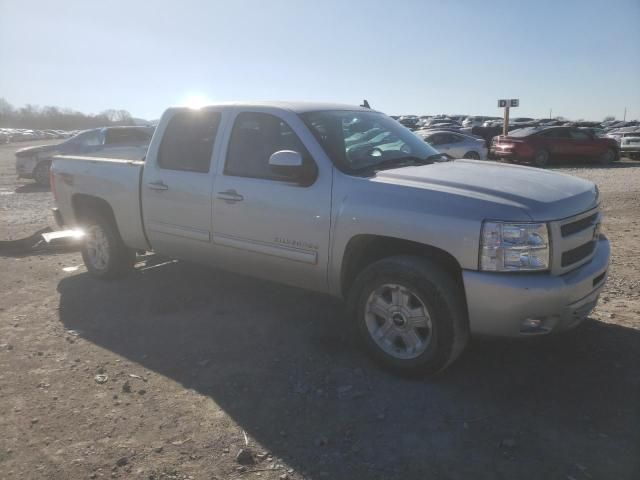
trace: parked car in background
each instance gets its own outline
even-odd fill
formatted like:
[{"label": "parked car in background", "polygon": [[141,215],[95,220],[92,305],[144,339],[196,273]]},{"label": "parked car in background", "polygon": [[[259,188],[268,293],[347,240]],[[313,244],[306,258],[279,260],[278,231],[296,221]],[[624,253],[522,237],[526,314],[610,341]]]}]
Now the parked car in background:
[{"label": "parked car in background", "polygon": [[620,139],[620,155],[636,160],[640,160],[640,133],[635,135],[631,135],[625,136]]},{"label": "parked car in background", "polygon": [[426,142],[438,151],[454,158],[461,158],[483,160],[487,160],[487,147],[484,139],[470,136],[450,131],[420,131],[414,132]]},{"label": "parked car in background", "polygon": [[512,131],[506,136],[500,135],[493,138],[491,149],[492,155],[498,158],[518,162],[532,162],[537,166],[542,167],[548,165],[552,160],[578,158],[582,159],[589,158],[606,165],[619,159],[619,145],[614,139],[603,137],[597,137],[582,129],[573,127],[530,127]]},{"label": "parked car in background", "polygon": [[494,121],[500,119],[495,117],[481,116],[469,116],[464,119],[462,123],[462,127],[478,127],[483,125],[487,121]]},{"label": "parked car in background", "polygon": [[517,125],[528,124],[533,123],[536,121],[532,118],[526,117],[517,117],[513,118],[510,118],[509,121],[510,124]]},{"label": "parked car in background", "polygon": [[414,115],[406,115],[408,116],[403,116],[398,119],[399,122],[406,127],[410,129],[415,129],[419,121],[418,117]]},{"label": "parked car in background", "polygon": [[438,126],[446,125],[449,126],[457,126],[459,129],[461,126],[461,124],[449,118],[434,118],[427,121],[424,125],[424,127],[430,128]]},{"label": "parked car in background", "polygon": [[59,144],[35,146],[20,149],[15,153],[16,161],[16,171],[19,178],[33,179],[40,185],[45,186],[49,184],[49,173],[52,157],[59,154],[93,156],[140,160],[144,157],[153,133],[153,127],[106,127],[84,131],[66,141]]}]

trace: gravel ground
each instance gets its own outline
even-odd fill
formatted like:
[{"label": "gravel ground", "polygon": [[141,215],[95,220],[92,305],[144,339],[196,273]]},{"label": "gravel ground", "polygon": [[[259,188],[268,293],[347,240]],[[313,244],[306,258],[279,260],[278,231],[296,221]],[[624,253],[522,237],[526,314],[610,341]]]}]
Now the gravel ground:
[{"label": "gravel ground", "polygon": [[[594,314],[576,330],[560,336],[532,341],[476,340],[447,374],[432,382],[402,379],[379,370],[359,351],[339,303],[304,291],[151,256],[140,263],[136,273],[121,282],[103,283],[88,277],[77,252],[18,257],[0,256],[0,441],[0,477],[14,479],[122,478],[159,479],[541,479],[640,479],[640,301],[638,285],[640,276],[640,163],[624,162],[608,169],[585,165],[557,169],[599,183],[613,255],[610,281]],[[49,223],[50,194],[15,179],[12,146],[0,146],[0,239],[22,237]]]}]

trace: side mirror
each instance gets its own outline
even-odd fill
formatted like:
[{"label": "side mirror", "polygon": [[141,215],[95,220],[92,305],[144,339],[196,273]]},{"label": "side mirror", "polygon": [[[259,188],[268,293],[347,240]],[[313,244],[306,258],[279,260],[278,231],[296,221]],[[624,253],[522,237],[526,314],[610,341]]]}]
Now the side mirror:
[{"label": "side mirror", "polygon": [[315,180],[317,173],[314,163],[312,166],[305,165],[302,156],[299,152],[291,150],[280,150],[271,155],[268,163],[271,170],[277,174],[304,185],[311,185]]},{"label": "side mirror", "polygon": [[274,173],[288,177],[297,177],[302,170],[303,164],[303,160],[301,154],[298,152],[290,150],[280,150],[282,151],[277,151],[272,154],[269,159],[269,166]]}]

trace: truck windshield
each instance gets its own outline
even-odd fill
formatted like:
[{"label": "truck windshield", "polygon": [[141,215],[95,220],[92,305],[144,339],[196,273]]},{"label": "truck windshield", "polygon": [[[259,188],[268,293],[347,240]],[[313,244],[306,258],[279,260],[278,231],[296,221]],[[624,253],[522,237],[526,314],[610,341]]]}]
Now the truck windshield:
[{"label": "truck windshield", "polygon": [[338,111],[309,112],[301,114],[302,119],[314,135],[337,168],[346,173],[353,174],[361,174],[387,168],[429,163],[446,160],[446,158],[398,122],[379,112],[355,111]]}]

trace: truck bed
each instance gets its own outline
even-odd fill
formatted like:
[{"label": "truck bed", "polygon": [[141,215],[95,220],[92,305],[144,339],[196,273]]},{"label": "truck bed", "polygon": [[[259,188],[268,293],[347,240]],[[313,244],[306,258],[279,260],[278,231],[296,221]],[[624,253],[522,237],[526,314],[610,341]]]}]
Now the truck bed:
[{"label": "truck bed", "polygon": [[84,156],[67,156],[61,155],[54,157],[51,171],[59,210],[66,225],[77,226],[73,208],[73,197],[84,195],[104,200],[111,206],[121,237],[128,246],[141,249],[149,248],[144,232],[140,204],[140,184],[145,161],[113,158],[101,158]]}]

